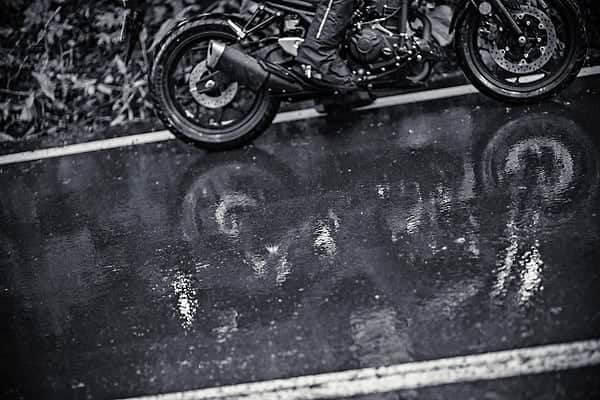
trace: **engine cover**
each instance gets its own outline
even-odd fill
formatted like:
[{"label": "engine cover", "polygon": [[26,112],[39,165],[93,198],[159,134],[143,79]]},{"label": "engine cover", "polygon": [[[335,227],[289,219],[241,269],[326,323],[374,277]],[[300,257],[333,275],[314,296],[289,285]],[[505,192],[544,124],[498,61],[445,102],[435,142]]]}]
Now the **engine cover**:
[{"label": "engine cover", "polygon": [[369,63],[378,59],[381,55],[386,43],[384,36],[379,32],[370,28],[365,28],[351,35],[349,47],[350,53],[355,60],[361,63]]}]

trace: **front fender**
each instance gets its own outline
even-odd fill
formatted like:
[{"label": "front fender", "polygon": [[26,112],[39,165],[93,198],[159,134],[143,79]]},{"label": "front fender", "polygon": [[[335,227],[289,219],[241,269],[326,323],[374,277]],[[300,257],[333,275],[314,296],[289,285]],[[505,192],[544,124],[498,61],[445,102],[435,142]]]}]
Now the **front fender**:
[{"label": "front fender", "polygon": [[467,14],[471,9],[476,9],[472,1],[473,0],[460,0],[458,4],[455,7],[455,11],[450,24],[449,31],[450,34],[454,33],[455,29],[458,24]]},{"label": "front fender", "polygon": [[[516,34],[521,35],[523,34],[511,13],[510,10],[518,10],[520,7],[518,0],[489,0],[493,7],[497,8],[498,14],[503,21],[510,26]],[[467,14],[472,9],[478,12],[477,8],[481,2],[480,0],[460,0],[455,9],[455,13],[452,19],[450,27],[450,33],[453,33],[460,22]]]}]

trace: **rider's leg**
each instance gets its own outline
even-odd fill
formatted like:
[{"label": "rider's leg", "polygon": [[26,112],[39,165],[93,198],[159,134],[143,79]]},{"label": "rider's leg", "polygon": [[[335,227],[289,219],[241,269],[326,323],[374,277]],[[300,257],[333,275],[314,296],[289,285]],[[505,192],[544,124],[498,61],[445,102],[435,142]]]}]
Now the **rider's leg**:
[{"label": "rider's leg", "polygon": [[355,86],[350,72],[346,64],[339,56],[338,49],[343,39],[352,17],[354,0],[320,0],[315,17],[310,26],[304,42],[300,47],[298,57],[299,62],[311,71],[310,74],[328,83],[349,87]]}]

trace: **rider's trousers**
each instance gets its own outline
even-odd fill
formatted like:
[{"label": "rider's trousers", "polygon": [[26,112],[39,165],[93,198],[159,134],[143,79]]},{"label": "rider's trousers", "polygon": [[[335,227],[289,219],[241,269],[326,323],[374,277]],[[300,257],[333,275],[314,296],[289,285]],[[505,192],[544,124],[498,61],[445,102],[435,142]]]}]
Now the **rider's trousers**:
[{"label": "rider's trousers", "polygon": [[338,48],[344,38],[345,33],[351,21],[354,0],[320,0],[315,17],[312,22],[307,33],[304,43],[300,47],[298,57],[298,61],[303,64],[311,66],[328,77],[334,79],[343,79],[348,77],[349,73],[346,65],[341,59],[338,54]]}]

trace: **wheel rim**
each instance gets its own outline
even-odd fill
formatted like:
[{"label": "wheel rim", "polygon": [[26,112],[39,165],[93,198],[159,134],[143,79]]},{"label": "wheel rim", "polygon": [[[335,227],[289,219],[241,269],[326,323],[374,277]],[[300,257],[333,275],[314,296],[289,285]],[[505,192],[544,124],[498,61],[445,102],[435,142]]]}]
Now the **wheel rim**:
[{"label": "wheel rim", "polygon": [[[562,116],[535,113],[507,123],[496,132],[483,151],[481,174],[483,187],[487,193],[514,193],[525,207],[535,204],[546,213],[547,223],[564,222],[585,205],[593,203],[597,197],[600,180],[600,164],[594,156],[594,146],[590,141],[588,135],[574,122]],[[519,190],[524,186],[528,186],[528,191]]]},{"label": "wheel rim", "polygon": [[161,89],[164,95],[166,110],[171,118],[186,128],[183,133],[191,139],[214,143],[231,141],[243,136],[246,132],[243,128],[260,110],[264,103],[264,93],[255,93],[241,83],[231,81],[221,73],[211,74],[205,66],[209,40],[217,40],[227,43],[233,43],[236,38],[224,32],[208,32],[194,35],[181,42],[170,54],[165,64],[166,77],[161,80]]},{"label": "wheel rim", "polygon": [[544,89],[550,90],[554,85],[559,84],[575,53],[576,45],[576,38],[573,32],[572,20],[567,16],[569,9],[558,2],[546,1],[550,9],[543,9],[522,5],[520,12],[512,12],[524,33],[525,42],[520,41],[510,32],[500,32],[496,40],[492,42],[483,31],[490,26],[477,16],[469,25],[467,50],[476,73],[489,85],[511,92],[528,92]]}]

